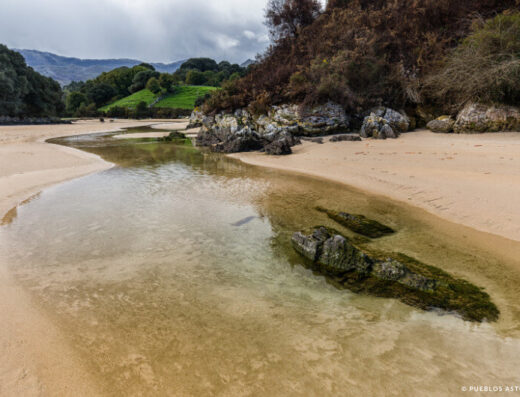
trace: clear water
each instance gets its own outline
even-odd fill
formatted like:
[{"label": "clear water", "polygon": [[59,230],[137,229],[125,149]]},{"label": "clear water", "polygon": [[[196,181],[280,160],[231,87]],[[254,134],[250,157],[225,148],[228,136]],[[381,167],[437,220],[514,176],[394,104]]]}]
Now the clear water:
[{"label": "clear water", "polygon": [[[444,222],[413,209],[325,181],[245,165],[225,157],[170,143],[116,140],[103,134],[63,139],[58,142],[96,153],[119,166],[50,188],[6,217],[0,231],[0,251],[21,284],[40,302],[41,308],[61,329],[107,395],[260,396],[458,395],[462,386],[519,384],[520,346],[518,244]],[[369,297],[334,288],[324,278],[303,267],[288,243],[293,231],[319,224],[333,224],[313,208],[317,205],[364,214],[398,230],[398,234],[371,243],[381,249],[401,251],[485,287],[503,314],[498,324],[469,324],[452,315],[420,311],[393,300]]]}]

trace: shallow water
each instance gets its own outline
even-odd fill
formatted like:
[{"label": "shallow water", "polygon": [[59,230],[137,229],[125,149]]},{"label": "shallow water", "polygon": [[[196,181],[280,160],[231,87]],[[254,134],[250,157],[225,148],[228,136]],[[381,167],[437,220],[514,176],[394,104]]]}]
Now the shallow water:
[{"label": "shallow water", "polygon": [[[115,168],[52,187],[12,212],[0,229],[0,250],[16,277],[40,303],[42,309],[58,324],[107,395],[216,395],[261,396],[458,395],[462,386],[520,384],[519,244],[442,221],[419,211],[342,186],[311,178],[248,166],[220,155],[201,152],[191,147],[143,140],[122,142],[102,134],[62,139],[58,142],[93,152],[119,165]],[[316,205],[363,214],[395,228],[398,233],[370,244],[376,248],[403,252],[485,287],[502,313],[498,324],[471,324],[451,315],[420,311],[394,300],[369,297],[337,289],[302,265],[288,243],[292,232],[321,223],[340,228],[314,209]]]}]

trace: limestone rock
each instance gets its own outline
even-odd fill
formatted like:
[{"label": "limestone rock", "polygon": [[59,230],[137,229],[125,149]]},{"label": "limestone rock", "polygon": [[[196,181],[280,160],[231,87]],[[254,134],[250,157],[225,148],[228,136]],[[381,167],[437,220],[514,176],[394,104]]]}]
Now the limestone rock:
[{"label": "limestone rock", "polygon": [[448,133],[453,132],[453,128],[455,124],[455,121],[450,117],[452,116],[443,115],[445,116],[440,116],[440,117],[431,121],[427,124],[427,128],[431,130],[432,132],[441,133]]},{"label": "limestone rock", "polygon": [[473,103],[466,106],[458,115],[454,127],[454,133],[477,133],[488,132],[511,131],[520,130],[520,111],[518,108],[506,106],[489,106]]},{"label": "limestone rock", "polygon": [[371,137],[377,139],[398,138],[399,133],[394,131],[386,119],[376,115],[375,113],[371,113],[369,116],[365,117],[360,133],[361,137],[367,138]]},{"label": "limestone rock", "polygon": [[377,116],[383,118],[389,124],[393,131],[399,133],[408,132],[410,125],[410,120],[407,115],[386,107],[378,107],[371,110],[371,113],[373,113]]}]

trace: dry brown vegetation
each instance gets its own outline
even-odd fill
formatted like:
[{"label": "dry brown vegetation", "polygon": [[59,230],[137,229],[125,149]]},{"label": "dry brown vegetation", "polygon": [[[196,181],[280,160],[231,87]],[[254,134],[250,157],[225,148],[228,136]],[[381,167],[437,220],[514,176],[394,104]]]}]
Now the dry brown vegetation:
[{"label": "dry brown vegetation", "polygon": [[326,9],[310,23],[300,27],[296,34],[280,35],[247,76],[229,85],[206,102],[205,110],[209,112],[247,106],[255,112],[263,112],[268,105],[291,101],[304,104],[314,104],[332,100],[341,104],[350,112],[359,112],[372,106],[382,104],[395,108],[414,107],[424,101],[423,84],[426,78],[444,67],[444,59],[457,44],[468,35],[475,20],[484,20],[519,5],[517,0],[331,0]]}]

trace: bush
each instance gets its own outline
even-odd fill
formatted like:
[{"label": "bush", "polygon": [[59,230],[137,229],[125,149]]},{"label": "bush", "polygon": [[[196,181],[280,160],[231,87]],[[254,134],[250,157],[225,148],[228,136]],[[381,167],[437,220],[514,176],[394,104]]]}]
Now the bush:
[{"label": "bush", "polygon": [[161,91],[161,87],[159,83],[159,80],[155,77],[153,77],[149,79],[146,85],[146,89],[156,94],[160,92]]},{"label": "bush", "polygon": [[499,15],[485,22],[475,23],[473,31],[459,46],[450,53],[442,67],[427,78],[424,89],[425,95],[431,97],[436,103],[447,106],[447,110],[456,111],[468,102],[516,104],[520,101],[520,13]]}]

